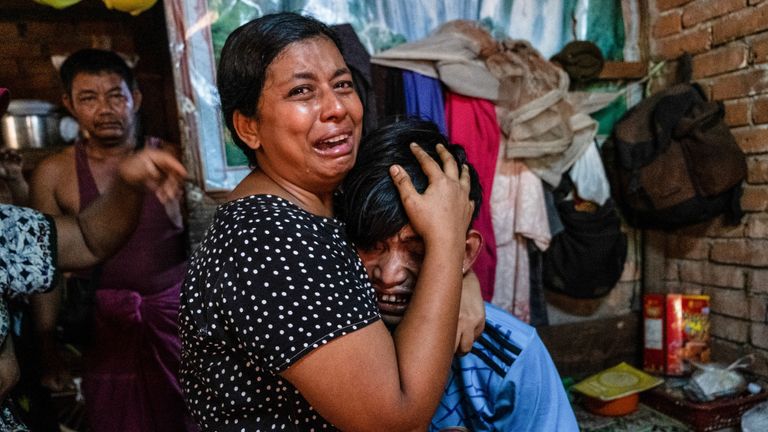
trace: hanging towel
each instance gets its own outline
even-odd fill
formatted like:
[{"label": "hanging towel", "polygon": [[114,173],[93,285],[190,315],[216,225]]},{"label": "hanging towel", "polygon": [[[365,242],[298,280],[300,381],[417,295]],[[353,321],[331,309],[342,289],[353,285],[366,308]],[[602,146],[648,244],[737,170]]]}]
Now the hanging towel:
[{"label": "hanging towel", "polygon": [[497,246],[496,280],[492,303],[508,311],[523,321],[530,322],[530,266],[527,253],[527,240],[532,240],[541,251],[547,250],[551,238],[541,180],[519,160],[504,158],[500,151],[492,190],[491,203],[492,220]]},{"label": "hanging towel", "polygon": [[474,227],[483,235],[483,245],[473,266],[475,272],[480,282],[481,290],[484,300],[489,301],[493,298],[497,262],[496,251],[496,244],[491,215],[491,201],[493,181],[499,151],[500,133],[493,103],[487,100],[463,96],[449,91],[446,95],[446,104],[445,108],[449,139],[465,148],[468,160],[477,171],[483,194],[483,198]]},{"label": "hanging towel", "polygon": [[476,22],[465,20],[455,20],[445,23],[424,39],[399,45],[395,47],[372,56],[371,63],[412,71],[441,81],[453,92],[467,96],[493,100],[498,98],[498,81],[488,70],[484,61],[484,56],[488,55],[496,50],[496,42],[488,32],[480,27]]}]

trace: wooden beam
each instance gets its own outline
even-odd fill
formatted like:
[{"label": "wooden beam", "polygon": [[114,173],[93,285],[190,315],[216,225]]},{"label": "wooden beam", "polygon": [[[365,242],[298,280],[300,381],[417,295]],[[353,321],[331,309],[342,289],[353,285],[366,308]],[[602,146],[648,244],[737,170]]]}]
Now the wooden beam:
[{"label": "wooden beam", "polygon": [[641,62],[606,61],[599,77],[600,79],[609,80],[634,79],[643,78],[647,73],[647,66]]},{"label": "wooden beam", "polygon": [[572,376],[579,379],[616,365],[623,361],[637,367],[641,365],[642,347],[641,317],[639,313],[631,313],[622,316],[550,326],[537,327],[537,331],[548,350],[561,376]]}]

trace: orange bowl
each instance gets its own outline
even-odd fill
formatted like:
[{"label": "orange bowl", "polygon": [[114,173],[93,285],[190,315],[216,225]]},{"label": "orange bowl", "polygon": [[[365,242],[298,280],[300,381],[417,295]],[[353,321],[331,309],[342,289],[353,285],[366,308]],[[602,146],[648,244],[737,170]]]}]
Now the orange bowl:
[{"label": "orange bowl", "polygon": [[617,416],[622,416],[633,412],[637,410],[639,399],[639,393],[633,393],[633,394],[612,400],[608,401],[603,401],[599,399],[585,396],[584,401],[585,407],[591,412],[598,415],[614,417]]}]

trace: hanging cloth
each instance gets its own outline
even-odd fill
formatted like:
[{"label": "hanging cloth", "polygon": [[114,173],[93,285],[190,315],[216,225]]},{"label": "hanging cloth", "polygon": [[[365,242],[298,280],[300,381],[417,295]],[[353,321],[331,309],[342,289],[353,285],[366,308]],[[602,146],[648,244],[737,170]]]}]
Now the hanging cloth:
[{"label": "hanging cloth", "polygon": [[445,106],[442,86],[439,80],[409,71],[403,71],[403,87],[405,99],[406,113],[407,115],[434,122],[438,127],[441,133],[445,135],[446,131]]},{"label": "hanging cloth", "polygon": [[453,92],[467,96],[491,100],[496,100],[498,96],[498,81],[488,70],[483,59],[487,55],[495,51],[496,42],[489,33],[472,21],[455,20],[445,23],[424,39],[399,45],[395,47],[372,56],[371,63],[415,72],[441,81]]},{"label": "hanging cloth", "polygon": [[544,198],[542,181],[520,160],[505,158],[500,151],[492,189],[491,202],[492,221],[497,247],[496,281],[493,295],[492,303],[508,311],[525,322],[530,322],[530,264],[528,258],[527,243],[528,239],[534,241],[537,247],[543,251],[547,249],[551,238]]},{"label": "hanging cloth", "polygon": [[451,141],[461,145],[465,148],[468,160],[477,171],[483,194],[483,198],[477,218],[472,226],[483,235],[483,245],[474,264],[473,269],[479,280],[484,301],[490,301],[493,297],[497,264],[496,243],[491,214],[491,201],[493,182],[499,150],[500,132],[493,103],[487,100],[463,96],[449,91],[446,95],[445,115],[448,126],[448,135]]},{"label": "hanging cloth", "polygon": [[504,155],[508,158],[524,158],[527,165],[543,180],[555,187],[559,184],[561,175],[571,167],[592,141],[597,130],[597,122],[583,112],[577,112],[567,99],[569,79],[564,71],[544,58],[527,41],[508,39],[498,43],[498,51],[485,59],[489,71],[500,81],[499,98],[497,102],[497,114],[503,134]]},{"label": "hanging cloth", "polygon": [[364,115],[363,120],[364,134],[376,128],[378,116],[376,110],[377,109],[371,71],[370,55],[359,39],[351,24],[339,24],[331,27],[339,38],[342,44],[343,56],[353,75],[354,87],[360,98],[364,108]]}]

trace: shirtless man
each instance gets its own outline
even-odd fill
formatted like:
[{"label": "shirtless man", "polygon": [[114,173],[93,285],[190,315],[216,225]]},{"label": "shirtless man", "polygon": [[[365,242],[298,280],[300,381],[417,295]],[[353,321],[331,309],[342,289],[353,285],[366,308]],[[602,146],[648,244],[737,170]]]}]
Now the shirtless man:
[{"label": "shirtless man", "polygon": [[[164,202],[149,193],[145,199],[138,227],[128,242],[115,256],[92,271],[77,276],[91,280],[85,285],[95,286],[95,302],[89,343],[84,352],[85,362],[83,389],[90,426],[93,431],[186,431],[186,413],[177,378],[180,348],[177,323],[180,287],[186,267],[186,242],[179,198]],[[137,115],[142,99],[131,69],[115,52],[85,48],[74,53],[61,65],[60,74],[65,91],[61,101],[79,123],[82,137],[73,146],[43,160],[34,171],[31,184],[31,205],[48,214],[77,214],[114,182],[117,165],[139,148],[168,148],[159,138],[141,136]],[[61,293],[55,292],[38,296],[33,302],[37,330],[42,340],[42,354],[45,362],[43,384],[54,389],[61,388],[67,380],[57,361],[54,335]]]}]

